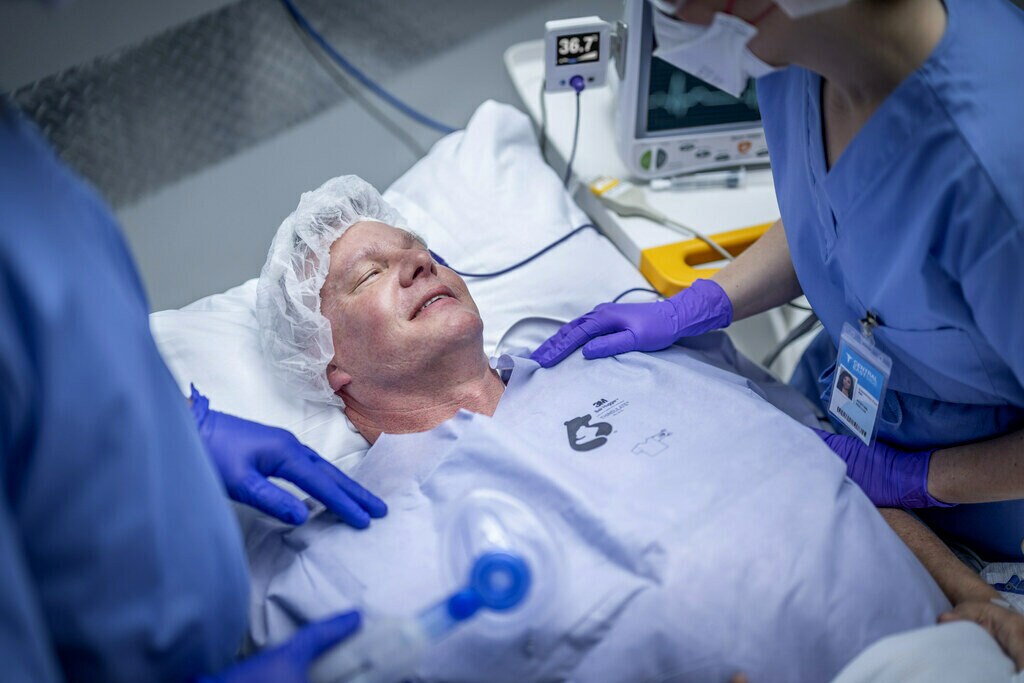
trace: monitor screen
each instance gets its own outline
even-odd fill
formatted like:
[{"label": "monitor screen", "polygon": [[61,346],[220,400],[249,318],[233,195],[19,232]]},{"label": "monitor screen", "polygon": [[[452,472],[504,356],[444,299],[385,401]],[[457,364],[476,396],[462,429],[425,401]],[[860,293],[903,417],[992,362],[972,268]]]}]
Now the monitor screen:
[{"label": "monitor screen", "polygon": [[[646,134],[715,125],[759,122],[760,117],[754,80],[749,81],[747,87],[738,99],[656,57],[652,57],[647,76],[646,103]],[[650,34],[651,54],[657,49],[649,15],[645,25]],[[645,13],[652,11],[649,3],[645,3]]]},{"label": "monitor screen", "polygon": [[651,133],[686,128],[742,122],[758,122],[760,118],[754,81],[750,81],[740,98],[736,98],[683,71],[676,68],[657,58],[652,58],[650,67],[649,84],[647,98],[647,131]]},{"label": "monitor screen", "polygon": [[600,32],[585,33],[559,36],[557,42],[557,55],[556,64],[559,66],[598,61],[600,54]]}]

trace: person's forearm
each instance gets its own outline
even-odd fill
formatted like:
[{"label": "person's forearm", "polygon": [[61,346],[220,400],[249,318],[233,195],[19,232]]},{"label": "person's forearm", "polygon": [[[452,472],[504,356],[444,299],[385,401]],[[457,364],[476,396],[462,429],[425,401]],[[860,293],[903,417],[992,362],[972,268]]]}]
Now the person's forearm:
[{"label": "person's forearm", "polygon": [[932,576],[953,605],[972,600],[985,602],[998,597],[998,593],[975,573],[961,562],[945,545],[939,538],[917,519],[902,509],[880,508],[879,512]]},{"label": "person's forearm", "polygon": [[713,276],[712,280],[721,286],[728,296],[732,304],[734,321],[760,313],[792,300],[802,294],[792,263],[783,225],[780,219],[756,242],[729,264]]},{"label": "person's forearm", "polygon": [[927,484],[929,493],[939,500],[950,503],[979,503],[1024,498],[1024,429],[987,441],[938,450],[932,455],[929,467]]}]

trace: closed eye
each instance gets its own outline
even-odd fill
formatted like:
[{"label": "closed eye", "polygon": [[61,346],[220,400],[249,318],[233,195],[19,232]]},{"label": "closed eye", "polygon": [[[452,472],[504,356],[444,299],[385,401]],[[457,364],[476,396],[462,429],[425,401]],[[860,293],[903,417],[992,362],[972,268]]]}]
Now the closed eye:
[{"label": "closed eye", "polygon": [[377,275],[382,271],[377,267],[371,269],[365,274],[360,279],[357,283],[356,287],[363,285]]}]

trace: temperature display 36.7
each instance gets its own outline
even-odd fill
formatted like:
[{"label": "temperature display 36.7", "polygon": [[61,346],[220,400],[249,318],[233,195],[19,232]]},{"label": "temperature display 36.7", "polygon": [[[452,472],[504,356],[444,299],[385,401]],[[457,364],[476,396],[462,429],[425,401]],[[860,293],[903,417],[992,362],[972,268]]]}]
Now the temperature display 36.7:
[{"label": "temperature display 36.7", "polygon": [[559,36],[557,42],[557,57],[556,62],[559,66],[596,61],[599,59],[600,37],[600,32],[591,32]]}]

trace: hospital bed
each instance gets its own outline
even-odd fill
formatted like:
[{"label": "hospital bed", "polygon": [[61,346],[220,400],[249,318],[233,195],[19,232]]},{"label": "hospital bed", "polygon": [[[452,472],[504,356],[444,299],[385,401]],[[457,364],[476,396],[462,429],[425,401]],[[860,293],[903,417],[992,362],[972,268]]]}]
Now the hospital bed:
[{"label": "hospital bed", "polygon": [[[529,119],[511,107],[490,102],[481,105],[465,130],[442,139],[431,152],[390,187],[385,195],[446,262],[466,272],[490,272],[519,261],[590,220],[563,189],[561,181],[540,156]],[[154,336],[184,394],[191,382],[211,398],[213,408],[290,430],[338,467],[349,472],[359,464],[369,447],[337,408],[298,400],[277,383],[260,350],[254,313],[255,279],[228,291],[202,299],[180,310],[156,313],[150,318]],[[489,353],[521,353],[536,346],[562,323],[628,290],[647,286],[645,280],[609,241],[594,230],[584,229],[561,245],[522,268],[496,278],[472,278],[467,282],[484,318],[484,346]],[[811,425],[815,419],[812,409],[797,394],[777,382],[725,343],[717,355],[718,361],[766,386],[793,416]],[[245,532],[266,533],[267,523],[246,510],[242,515]],[[923,594],[933,595],[933,610],[943,599],[918,566]],[[651,299],[651,295],[635,292],[625,300]],[[807,586],[801,590],[832,590],[826,587]],[[410,609],[419,604],[409,595]]]},{"label": "hospital bed", "polygon": [[[492,272],[519,261],[580,226],[593,224],[563,188],[559,177],[540,157],[532,126],[526,116],[509,106],[488,101],[479,108],[465,131],[440,140],[428,155],[397,180],[384,194],[437,254],[458,270],[473,273]],[[161,352],[186,395],[190,381],[210,397],[216,409],[286,428],[342,469],[350,469],[369,446],[336,408],[294,399],[275,381],[261,353],[253,310],[257,280],[253,279],[223,293],[204,298],[181,309],[152,313],[151,326]],[[631,289],[645,290],[651,285],[616,247],[595,229],[584,229],[561,245],[523,267],[496,278],[468,278],[469,287],[483,314],[485,350],[491,354],[532,350],[563,323]],[[794,393],[778,384],[778,394],[812,422],[813,408]],[[732,350],[724,361],[739,365],[742,372],[765,380],[764,370]],[[621,300],[628,302],[652,301],[655,295],[637,290]]]}]

